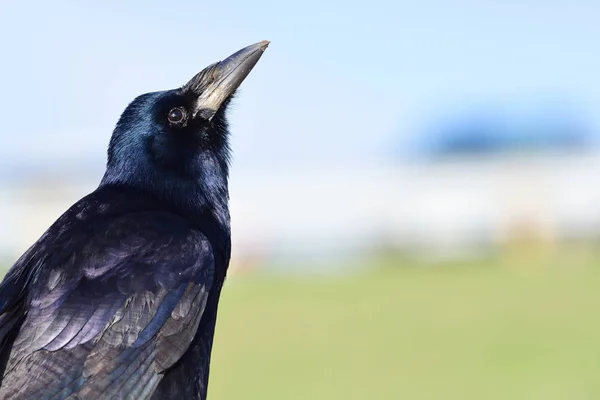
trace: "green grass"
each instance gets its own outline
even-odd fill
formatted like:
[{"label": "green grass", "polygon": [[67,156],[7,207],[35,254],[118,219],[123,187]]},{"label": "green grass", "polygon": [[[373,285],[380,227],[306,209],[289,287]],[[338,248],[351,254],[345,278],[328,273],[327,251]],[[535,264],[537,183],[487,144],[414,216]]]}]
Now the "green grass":
[{"label": "green grass", "polygon": [[492,256],[488,260],[446,264],[442,266],[428,265],[412,268],[416,260],[392,258],[377,261],[382,266],[346,276],[310,277],[251,274],[231,277],[223,289],[214,348],[209,389],[210,398],[220,400],[237,399],[345,399],[454,399],[501,400],[510,399],[571,400],[600,399],[600,253],[586,249],[551,255],[551,261],[507,260]]},{"label": "green grass", "polygon": [[493,266],[462,266],[423,268],[384,268],[375,272],[343,277],[284,277],[242,276],[229,279],[223,291],[213,356],[209,394],[214,399],[479,399],[600,399],[600,269],[582,262],[562,262],[536,269],[512,269],[494,261]]}]

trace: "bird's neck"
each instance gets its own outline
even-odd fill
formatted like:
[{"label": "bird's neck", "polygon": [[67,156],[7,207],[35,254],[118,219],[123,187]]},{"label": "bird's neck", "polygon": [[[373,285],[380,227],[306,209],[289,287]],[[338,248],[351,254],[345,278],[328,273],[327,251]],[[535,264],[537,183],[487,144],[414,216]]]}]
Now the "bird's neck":
[{"label": "bird's neck", "polygon": [[167,208],[193,221],[198,220],[203,221],[212,216],[218,225],[229,233],[230,220],[229,213],[228,171],[227,164],[216,157],[206,155],[195,160],[193,165],[186,174],[168,169],[158,167],[145,160],[127,159],[120,162],[109,162],[106,172],[99,187],[118,187],[137,192],[156,199]]}]

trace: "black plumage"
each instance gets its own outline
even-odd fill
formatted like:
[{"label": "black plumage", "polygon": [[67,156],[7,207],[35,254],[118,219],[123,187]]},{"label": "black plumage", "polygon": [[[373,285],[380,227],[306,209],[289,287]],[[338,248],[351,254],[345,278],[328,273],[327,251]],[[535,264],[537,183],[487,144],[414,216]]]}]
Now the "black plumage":
[{"label": "black plumage", "polygon": [[71,206],[11,268],[0,286],[0,399],[206,399],[210,359],[218,302],[230,258],[230,236],[228,202],[228,130],[225,115],[227,105],[235,91],[266,49],[268,42],[261,42],[241,50],[225,60],[208,67],[179,89],[142,95],[129,104],[118,122],[109,145],[107,169],[98,189]]}]

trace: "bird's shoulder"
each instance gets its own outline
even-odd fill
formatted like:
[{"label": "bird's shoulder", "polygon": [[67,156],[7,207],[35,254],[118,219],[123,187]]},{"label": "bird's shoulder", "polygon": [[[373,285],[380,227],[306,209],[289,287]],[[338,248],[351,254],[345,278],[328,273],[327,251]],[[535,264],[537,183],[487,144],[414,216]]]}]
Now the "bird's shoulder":
[{"label": "bird's shoulder", "polygon": [[124,268],[130,273],[135,273],[142,265],[145,273],[198,272],[202,265],[195,265],[200,261],[206,265],[213,262],[212,246],[205,234],[188,220],[166,209],[154,199],[132,192],[109,188],[98,190],[81,199],[60,216],[47,230],[16,262],[8,272],[0,287],[0,313],[4,309],[17,288],[45,292],[44,284],[52,285],[52,280],[64,284],[68,281],[116,275]]}]

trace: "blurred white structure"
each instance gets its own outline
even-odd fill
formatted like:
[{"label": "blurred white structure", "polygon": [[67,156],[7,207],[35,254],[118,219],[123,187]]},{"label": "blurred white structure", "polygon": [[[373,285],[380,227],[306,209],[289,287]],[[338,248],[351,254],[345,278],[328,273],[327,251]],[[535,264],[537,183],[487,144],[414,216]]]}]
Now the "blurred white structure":
[{"label": "blurred white structure", "polygon": [[[324,167],[251,171],[234,171],[231,181],[232,230],[235,259],[271,257],[284,258],[317,255],[346,255],[371,249],[382,244],[420,251],[425,247],[429,251],[474,247],[502,242],[510,233],[520,229],[530,230],[551,240],[565,238],[585,238],[600,235],[600,186],[597,182],[600,171],[600,155],[595,153],[555,156],[519,156],[489,159],[467,159],[425,164],[407,164],[390,167]],[[101,176],[89,177],[89,184],[74,184],[59,180],[34,181],[2,187],[0,193],[0,253],[12,259],[24,251],[67,207],[94,188]]]}]

